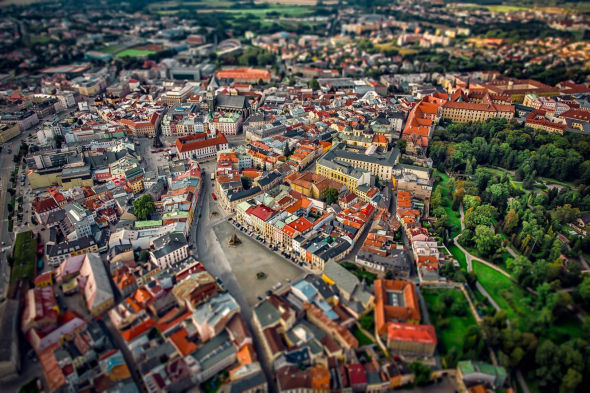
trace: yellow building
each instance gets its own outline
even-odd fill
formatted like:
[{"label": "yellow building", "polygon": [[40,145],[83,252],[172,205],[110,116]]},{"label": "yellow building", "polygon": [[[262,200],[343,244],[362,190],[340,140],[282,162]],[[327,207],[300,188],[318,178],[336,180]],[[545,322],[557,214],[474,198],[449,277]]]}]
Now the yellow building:
[{"label": "yellow building", "polygon": [[129,183],[129,185],[134,193],[136,194],[141,193],[144,189],[144,183],[143,178],[141,178],[139,179]]},{"label": "yellow building", "polygon": [[56,185],[57,186],[62,186],[62,172],[61,168],[50,168],[48,169],[30,171],[27,175],[29,181],[32,189],[45,188]]},{"label": "yellow building", "polygon": [[19,135],[21,131],[19,125],[15,123],[13,124],[0,124],[0,143],[5,143],[15,137]]},{"label": "yellow building", "polygon": [[360,185],[368,185],[371,181],[371,173],[367,170],[353,167],[352,165],[340,160],[330,161],[322,159],[316,160],[316,173],[327,178],[335,181],[347,187],[349,191],[356,192],[357,187]]},{"label": "yellow building", "polygon": [[457,102],[448,101],[442,105],[442,118],[461,123],[466,122],[483,122],[491,118],[505,118],[510,121],[514,116],[515,108],[513,105],[507,105],[488,103],[490,104],[479,103]]}]

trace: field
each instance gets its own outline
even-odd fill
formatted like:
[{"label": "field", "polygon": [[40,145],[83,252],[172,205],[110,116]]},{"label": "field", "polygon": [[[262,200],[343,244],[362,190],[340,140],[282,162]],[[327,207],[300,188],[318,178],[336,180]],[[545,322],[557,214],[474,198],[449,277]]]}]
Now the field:
[{"label": "field", "polygon": [[243,15],[250,14],[255,16],[255,17],[264,19],[268,13],[274,12],[278,13],[283,17],[304,17],[309,15],[311,10],[306,7],[298,6],[280,5],[275,6],[270,6],[269,8],[261,9],[227,9],[223,12]]},{"label": "field", "polygon": [[[525,297],[528,295],[522,288],[505,276],[491,268],[474,260],[473,265],[474,270],[477,274],[478,280],[502,310],[506,311],[509,319],[513,321],[516,325],[526,330],[526,324],[531,322],[526,318],[535,312],[526,303]],[[559,324],[553,324],[546,331],[543,337],[549,338],[557,342],[563,341],[569,338],[580,337],[584,336],[584,331],[583,326],[576,316],[570,314],[562,319]]]},{"label": "field", "polygon": [[[464,339],[469,328],[477,324],[475,319],[462,292],[458,290],[446,290],[422,289],[423,297],[431,316],[431,320],[435,327],[442,353],[446,353],[452,348],[456,348],[459,354],[463,350],[464,344]],[[462,302],[465,306],[465,317],[459,317],[451,315],[447,315],[448,324],[444,329],[440,329],[437,325],[438,318],[434,316],[431,310],[437,302],[439,296],[445,291],[451,293],[456,302]]]},{"label": "field", "polygon": [[14,263],[12,269],[12,273],[11,282],[14,282],[20,279],[28,281],[32,281],[34,279],[37,259],[36,253],[37,247],[37,242],[36,238],[31,238],[32,231],[28,231],[17,234],[14,247]]},{"label": "field", "polygon": [[467,270],[467,266],[466,257],[464,253],[455,245],[452,245],[447,247],[452,254],[455,259],[457,259],[458,263],[460,264],[461,268]]},{"label": "field", "polygon": [[456,216],[460,214],[458,213],[460,212],[452,210],[452,196],[450,192],[448,184],[449,178],[446,173],[439,173],[437,174],[441,179],[440,181],[436,181],[434,191],[437,187],[441,187],[442,201],[442,205],[446,212],[449,219],[449,223],[455,226],[455,230],[451,231],[448,237],[452,238],[456,237],[461,231],[461,218]]},{"label": "field", "polygon": [[96,51],[107,54],[112,54],[122,49],[121,48],[120,46],[106,46],[104,47],[99,49]]},{"label": "field", "polygon": [[[255,0],[254,3],[257,4],[281,4],[296,5],[300,5],[313,6],[318,4],[318,0]],[[333,5],[338,3],[338,0],[324,0],[321,2],[325,5]]]},{"label": "field", "polygon": [[35,37],[31,37],[31,43],[36,44],[45,44],[51,42],[52,39],[50,37],[46,37],[36,36]]},{"label": "field", "polygon": [[148,56],[148,55],[156,53],[155,51],[140,50],[134,49],[127,49],[123,51],[116,54],[115,57],[121,58],[123,57],[127,57]]}]

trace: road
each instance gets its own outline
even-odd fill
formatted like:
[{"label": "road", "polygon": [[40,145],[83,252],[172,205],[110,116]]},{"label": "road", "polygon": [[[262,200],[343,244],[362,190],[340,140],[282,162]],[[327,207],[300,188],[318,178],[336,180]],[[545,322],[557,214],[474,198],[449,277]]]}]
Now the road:
[{"label": "road", "polygon": [[[226,290],[235,298],[241,309],[241,314],[253,335],[254,346],[269,385],[269,391],[277,391],[272,370],[272,365],[267,358],[258,333],[253,324],[253,313],[233,273],[230,265],[212,228],[221,218],[227,219],[228,215],[213,200],[210,193],[214,191],[207,176],[215,165],[215,161],[211,161],[202,165],[206,170],[203,189],[194,218],[201,216],[197,224],[191,228],[191,244],[196,246],[199,260],[210,274],[221,279]],[[220,216],[210,216],[213,209],[218,212]]]}]

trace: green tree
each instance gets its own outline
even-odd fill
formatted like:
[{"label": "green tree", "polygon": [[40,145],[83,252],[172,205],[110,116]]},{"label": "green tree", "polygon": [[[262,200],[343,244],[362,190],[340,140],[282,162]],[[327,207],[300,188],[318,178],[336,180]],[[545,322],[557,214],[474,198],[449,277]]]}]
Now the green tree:
[{"label": "green tree", "polygon": [[511,209],[506,216],[505,220],[504,221],[503,230],[506,235],[509,235],[512,231],[518,224],[519,220],[519,216],[518,215],[514,209]]},{"label": "green tree", "polygon": [[475,230],[475,234],[474,238],[476,249],[484,256],[489,256],[495,253],[501,245],[501,236],[497,234],[494,234],[493,230],[489,226],[483,225],[478,225]]},{"label": "green tree", "polygon": [[146,220],[155,210],[155,205],[152,199],[148,194],[143,194],[140,198],[133,201],[134,211],[134,215],[140,220]]},{"label": "green tree", "polygon": [[338,190],[332,187],[331,187],[327,189],[325,195],[326,202],[329,206],[330,205],[334,203],[338,200],[339,194]]},{"label": "green tree", "polygon": [[59,148],[61,148],[62,144],[65,140],[63,136],[61,135],[55,135],[53,138],[56,143],[56,147]]},{"label": "green tree", "polygon": [[580,212],[579,208],[572,208],[572,204],[566,204],[562,206],[558,206],[555,213],[555,220],[561,224],[568,223],[572,223],[578,220],[580,216]]},{"label": "green tree", "polygon": [[442,195],[440,187],[437,187],[433,194],[432,193],[430,204],[431,209],[434,210],[442,206]]},{"label": "green tree", "polygon": [[142,262],[147,262],[149,258],[149,251],[145,250],[142,250],[139,255],[139,261]]},{"label": "green tree", "polygon": [[569,368],[566,374],[563,378],[563,380],[560,386],[560,393],[565,393],[574,392],[579,384],[582,382],[583,378],[582,374],[575,370],[571,368]]},{"label": "green tree", "polygon": [[242,187],[246,190],[250,189],[252,184],[252,180],[247,176],[246,175],[242,175],[241,178]]},{"label": "green tree", "polygon": [[400,139],[399,141],[398,139],[397,145],[399,149],[401,154],[405,154],[406,152],[407,144],[407,140],[405,139]]},{"label": "green tree", "polygon": [[314,90],[318,90],[320,89],[320,85],[317,79],[316,78],[312,78],[309,82],[308,84],[310,89]]},{"label": "green tree", "polygon": [[410,370],[415,376],[415,384],[419,386],[425,385],[429,383],[431,379],[432,372],[431,368],[423,364],[419,361],[415,361],[409,365]]},{"label": "green tree", "polygon": [[359,320],[360,323],[362,328],[370,332],[372,331],[374,322],[374,318],[372,313],[361,317]]}]

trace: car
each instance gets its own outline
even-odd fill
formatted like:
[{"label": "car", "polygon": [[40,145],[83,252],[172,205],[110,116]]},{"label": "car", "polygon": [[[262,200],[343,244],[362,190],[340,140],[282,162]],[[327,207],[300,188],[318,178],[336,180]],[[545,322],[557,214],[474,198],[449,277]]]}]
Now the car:
[{"label": "car", "polygon": [[226,221],[231,222],[231,218],[227,218],[229,219]]},{"label": "car", "polygon": [[41,231],[45,231],[45,229],[47,228],[43,227],[42,226]]},{"label": "car", "polygon": [[0,244],[5,245],[5,242],[4,241]]},{"label": "car", "polygon": [[266,293],[267,296],[271,296],[272,295],[272,291],[271,290],[267,290]]},{"label": "car", "polygon": [[256,298],[260,301],[262,301],[263,300],[261,296],[259,296]]},{"label": "car", "polygon": [[292,281],[288,278],[286,278],[286,281],[288,282]]}]

